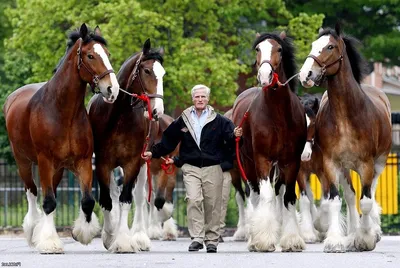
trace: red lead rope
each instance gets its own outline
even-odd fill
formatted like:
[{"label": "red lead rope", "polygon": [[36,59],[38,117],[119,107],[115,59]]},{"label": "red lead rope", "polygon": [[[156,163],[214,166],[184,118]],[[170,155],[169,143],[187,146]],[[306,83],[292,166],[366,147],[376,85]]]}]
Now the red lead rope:
[{"label": "red lead rope", "polygon": [[[248,180],[246,176],[245,172],[240,159],[240,152],[239,147],[240,137],[236,137],[235,142],[236,140],[236,156],[239,168],[242,178],[246,183]],[[277,83],[279,87],[281,84],[279,81],[279,79],[278,74],[274,72],[273,74],[273,78],[270,85],[267,86],[262,89],[264,90],[268,90],[269,88],[273,88]],[[245,120],[248,118],[249,112],[250,107],[255,98],[254,98],[252,102],[250,104],[248,108],[244,114],[239,126],[241,128]]]}]

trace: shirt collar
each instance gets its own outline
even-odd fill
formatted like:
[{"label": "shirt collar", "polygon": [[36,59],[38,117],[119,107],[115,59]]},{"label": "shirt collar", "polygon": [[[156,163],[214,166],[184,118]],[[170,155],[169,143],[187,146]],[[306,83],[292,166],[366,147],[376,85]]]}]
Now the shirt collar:
[{"label": "shirt collar", "polygon": [[[191,113],[197,114],[196,113],[196,111],[194,106],[193,105],[191,109]],[[202,115],[208,112],[208,107],[207,107],[202,111]]]}]

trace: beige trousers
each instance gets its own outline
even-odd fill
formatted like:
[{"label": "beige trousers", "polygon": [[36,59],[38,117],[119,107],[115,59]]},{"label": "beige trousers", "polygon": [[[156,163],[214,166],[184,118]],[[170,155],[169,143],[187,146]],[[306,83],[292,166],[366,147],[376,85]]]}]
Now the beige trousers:
[{"label": "beige trousers", "polygon": [[223,175],[220,165],[199,168],[188,164],[184,164],[181,169],[183,173],[183,178],[186,190],[187,212],[188,226],[189,234],[194,241],[201,243],[218,245],[219,232],[220,226]]},{"label": "beige trousers", "polygon": [[223,180],[222,199],[221,215],[220,222],[220,234],[222,235],[224,231],[225,225],[226,227],[225,220],[227,211],[227,207],[229,200],[230,196],[231,182],[232,180],[231,175],[229,171],[225,171],[224,173],[223,171]]}]

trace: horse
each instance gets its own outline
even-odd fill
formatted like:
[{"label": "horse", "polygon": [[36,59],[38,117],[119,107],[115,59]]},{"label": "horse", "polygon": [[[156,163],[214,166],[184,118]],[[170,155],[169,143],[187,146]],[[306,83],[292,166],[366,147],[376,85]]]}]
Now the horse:
[{"label": "horse", "polygon": [[[156,182],[156,186],[151,197],[152,197],[149,204],[149,210],[148,227],[147,232],[150,239],[159,239],[172,241],[176,239],[178,235],[176,223],[173,218],[173,193],[175,186],[178,169],[169,167],[164,170],[162,166],[164,160],[160,159],[151,159],[151,173]],[[155,140],[155,144],[161,141],[162,135],[167,128],[174,120],[171,116],[162,113],[159,117],[159,130]],[[171,157],[179,155],[179,145],[171,154],[164,157]]]},{"label": "horse", "polygon": [[[303,86],[308,87],[320,84],[325,79],[327,83],[327,97],[322,99],[320,107],[316,120],[315,145],[313,149],[313,155],[322,160],[321,167],[316,174],[321,180],[323,191],[323,199],[321,203],[321,209],[327,211],[328,227],[324,244],[324,252],[369,251],[374,249],[381,236],[380,217],[380,209],[375,199],[375,193],[379,177],[385,166],[388,155],[391,149],[392,138],[390,104],[386,95],[380,90],[374,87],[360,84],[361,79],[366,74],[365,67],[365,62],[356,48],[356,41],[353,37],[343,35],[338,24],[333,29],[328,28],[319,33],[318,39],[313,42],[311,51],[300,71],[300,80]],[[348,229],[348,235],[345,239],[340,216],[341,201],[338,190],[338,184],[340,180],[344,180],[344,175],[350,168],[360,175],[362,187],[360,206],[362,214],[360,219],[355,208],[355,197],[354,193],[350,197],[353,201],[348,204],[352,224]]]},{"label": "horse", "polygon": [[[123,63],[117,75],[118,81],[125,93],[119,95],[116,101],[111,105],[106,104],[102,98],[95,96],[91,99],[88,105],[90,123],[93,130],[96,171],[96,175],[100,188],[99,202],[104,214],[104,220],[102,238],[105,248],[112,252],[136,252],[140,250],[149,250],[151,242],[146,232],[144,217],[145,197],[145,187],[147,168],[141,154],[148,132],[153,140],[159,128],[157,121],[151,121],[164,112],[163,98],[163,78],[165,71],[162,65],[163,61],[162,53],[151,50],[151,44],[148,38],[143,45],[142,51],[134,54]],[[116,187],[110,177],[111,171],[120,165],[124,173],[124,179],[121,193],[118,200],[113,200],[110,195],[110,187]],[[132,201],[132,189],[135,184],[134,199],[136,208],[131,230],[128,226],[128,215]],[[151,98],[147,102],[141,100]],[[150,122],[152,126],[149,133]]]},{"label": "horse", "polygon": [[[65,168],[70,169],[77,177],[80,183],[82,194],[80,214],[74,225],[72,233],[73,237],[83,244],[88,244],[99,231],[99,223],[93,211],[95,201],[92,195],[92,173],[91,158],[93,151],[92,132],[84,104],[87,83],[93,88],[98,87],[105,102],[112,103],[118,96],[119,86],[108,57],[109,53],[106,47],[106,40],[99,35],[90,33],[86,25],[82,24],[78,32],[72,34],[80,36],[67,54],[63,62],[54,75],[47,83],[43,83],[23,86],[9,95],[3,107],[3,111],[5,115],[7,132],[20,176],[23,180],[28,201],[28,211],[24,219],[23,226],[29,245],[35,247],[42,253],[63,253],[63,245],[56,231],[54,223],[54,217],[56,206],[55,193]],[[43,212],[37,208],[37,189],[32,174],[32,164],[38,165],[41,186],[43,197]]]},{"label": "horse", "polygon": [[295,187],[297,174],[300,167],[300,158],[306,139],[306,122],[303,108],[295,92],[295,80],[282,84],[276,82],[277,74],[281,82],[294,75],[296,70],[293,44],[283,31],[281,34],[268,33],[258,36],[253,46],[257,53],[256,63],[258,68],[257,79],[263,88],[250,88],[239,95],[235,101],[233,109],[233,122],[238,125],[248,110],[247,118],[243,121],[243,144],[240,149],[241,159],[247,179],[251,186],[250,197],[254,210],[250,224],[248,247],[249,251],[274,251],[279,238],[280,224],[278,217],[273,186],[274,180],[270,174],[274,165],[280,174],[279,178],[286,186],[283,203],[282,235],[280,239],[280,245],[283,251],[302,251],[305,247],[305,243],[300,235],[296,217],[295,205],[296,199]]},{"label": "horse", "polygon": [[312,153],[312,147],[314,143],[315,125],[316,116],[319,109],[319,100],[318,98],[308,94],[304,94],[301,98],[301,102],[303,105],[305,111],[307,126],[307,139],[301,157],[302,162],[296,179],[299,187],[300,195],[299,201],[300,227],[302,237],[306,243],[314,243],[319,241],[319,234],[313,224],[317,217],[317,209],[314,203],[314,199],[312,191],[310,187],[310,176],[313,171],[313,162],[311,161]]}]

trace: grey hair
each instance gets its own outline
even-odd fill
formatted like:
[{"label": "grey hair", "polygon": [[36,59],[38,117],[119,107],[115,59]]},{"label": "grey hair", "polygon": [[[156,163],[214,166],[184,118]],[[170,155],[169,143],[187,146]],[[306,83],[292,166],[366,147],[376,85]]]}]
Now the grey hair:
[{"label": "grey hair", "polygon": [[204,89],[206,90],[206,94],[207,98],[209,98],[210,92],[210,88],[204,85],[200,84],[198,85],[196,85],[192,88],[191,93],[193,99],[194,95],[194,94],[196,90],[200,89]]}]

